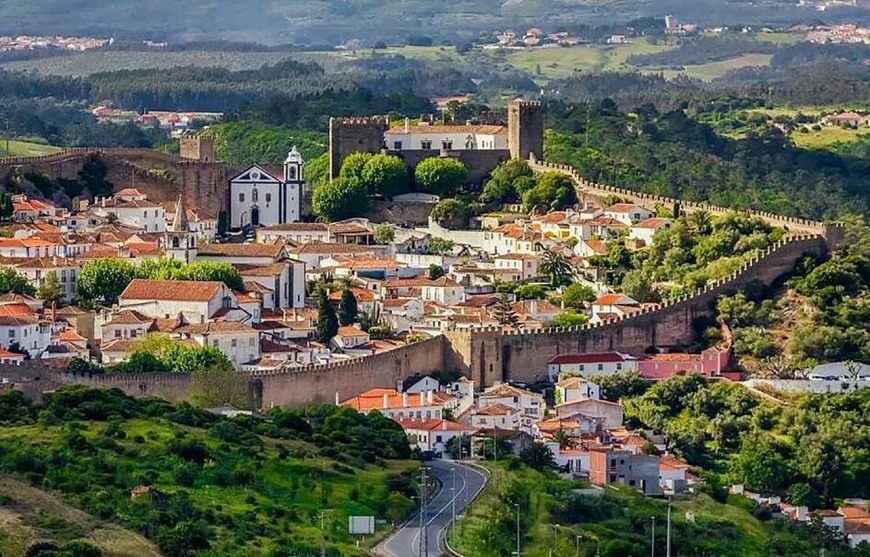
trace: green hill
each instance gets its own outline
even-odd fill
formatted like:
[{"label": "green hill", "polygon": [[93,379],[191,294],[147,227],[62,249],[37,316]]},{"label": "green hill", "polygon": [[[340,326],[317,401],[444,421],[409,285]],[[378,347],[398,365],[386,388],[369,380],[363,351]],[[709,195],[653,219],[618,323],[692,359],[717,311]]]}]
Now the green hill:
[{"label": "green hill", "polygon": [[[346,528],[348,515],[371,515],[388,522],[401,520],[413,507],[413,473],[419,464],[405,459],[411,456],[404,433],[394,422],[379,415],[370,417],[332,407],[312,408],[305,414],[278,410],[263,418],[241,417],[229,420],[186,405],[174,406],[162,400],[135,400],[115,391],[101,391],[67,387],[48,396],[44,404],[33,407],[17,391],[0,395],[0,472],[20,481],[0,481],[0,555],[16,555],[35,539],[56,541],[91,540],[109,555],[222,555],[293,555],[319,552],[322,535],[331,554],[362,555],[371,539],[359,550]],[[151,490],[134,499],[132,489],[144,486]]]}]

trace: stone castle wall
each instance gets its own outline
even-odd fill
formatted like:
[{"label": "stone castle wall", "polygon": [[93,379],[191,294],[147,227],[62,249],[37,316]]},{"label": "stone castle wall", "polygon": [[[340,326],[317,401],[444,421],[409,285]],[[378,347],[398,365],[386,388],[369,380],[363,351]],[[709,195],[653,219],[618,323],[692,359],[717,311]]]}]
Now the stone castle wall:
[{"label": "stone castle wall", "polygon": [[237,170],[224,163],[196,161],[147,149],[108,149],[68,149],[52,155],[33,157],[0,157],[0,177],[17,168],[23,171],[44,174],[53,178],[75,179],[88,157],[97,156],[105,163],[111,180],[117,190],[134,186],[156,202],[174,201],[179,193],[183,195],[189,207],[198,207],[216,215],[227,207],[228,181]]}]

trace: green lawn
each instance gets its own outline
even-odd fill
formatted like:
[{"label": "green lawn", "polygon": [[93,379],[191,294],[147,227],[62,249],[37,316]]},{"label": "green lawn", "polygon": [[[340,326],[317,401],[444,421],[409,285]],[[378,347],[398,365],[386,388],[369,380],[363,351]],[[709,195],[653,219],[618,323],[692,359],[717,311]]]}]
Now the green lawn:
[{"label": "green lawn", "polygon": [[799,131],[791,133],[791,138],[797,146],[810,149],[822,149],[841,142],[850,142],[858,140],[862,136],[867,136],[868,132],[867,128],[857,129],[846,129],[834,126],[822,126],[821,130],[817,131],[812,129],[807,133],[803,133]]},{"label": "green lawn", "polygon": [[731,70],[747,67],[768,66],[772,58],[771,54],[746,54],[733,58],[701,65],[688,66],[681,72],[689,76],[706,81],[710,81],[723,76]]},{"label": "green lawn", "polygon": [[4,139],[0,138],[0,156],[41,156],[51,154],[58,152],[63,149],[57,147],[39,143],[14,140],[7,141]]}]

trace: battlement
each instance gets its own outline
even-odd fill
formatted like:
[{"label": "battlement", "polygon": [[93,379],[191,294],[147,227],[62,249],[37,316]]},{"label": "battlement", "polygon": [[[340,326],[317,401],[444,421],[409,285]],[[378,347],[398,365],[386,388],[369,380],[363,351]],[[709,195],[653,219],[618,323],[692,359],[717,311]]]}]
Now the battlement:
[{"label": "battlement", "polygon": [[522,107],[541,108],[543,105],[541,101],[537,100],[519,99],[520,98],[511,100],[511,104]]},{"label": "battlement", "polygon": [[344,126],[373,126],[384,127],[389,125],[389,116],[377,115],[376,116],[344,117],[332,117],[329,121],[330,127],[337,125]]}]

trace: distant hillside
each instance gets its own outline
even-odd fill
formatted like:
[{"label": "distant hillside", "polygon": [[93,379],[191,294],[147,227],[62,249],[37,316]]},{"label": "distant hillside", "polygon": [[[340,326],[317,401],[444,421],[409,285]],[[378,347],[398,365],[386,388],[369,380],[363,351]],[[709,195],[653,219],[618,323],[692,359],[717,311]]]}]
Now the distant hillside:
[{"label": "distant hillside", "polygon": [[[580,23],[597,24],[628,20],[640,16],[662,16],[667,13],[701,23],[732,23],[785,22],[813,18],[815,11],[793,7],[794,2],[770,2],[766,3],[670,0],[476,0],[454,1],[394,0],[387,2],[372,0],[312,0],[293,2],[274,0],[241,1],[161,0],[146,3],[136,0],[102,0],[68,3],[57,0],[4,0],[0,5],[0,35],[27,33],[89,34],[122,38],[153,38],[173,41],[216,38],[274,43],[333,44],[351,39],[392,41],[405,39],[410,35],[426,35],[437,39],[474,38],[481,32],[528,25],[546,28]],[[841,8],[825,19],[854,18],[860,9]]]}]

